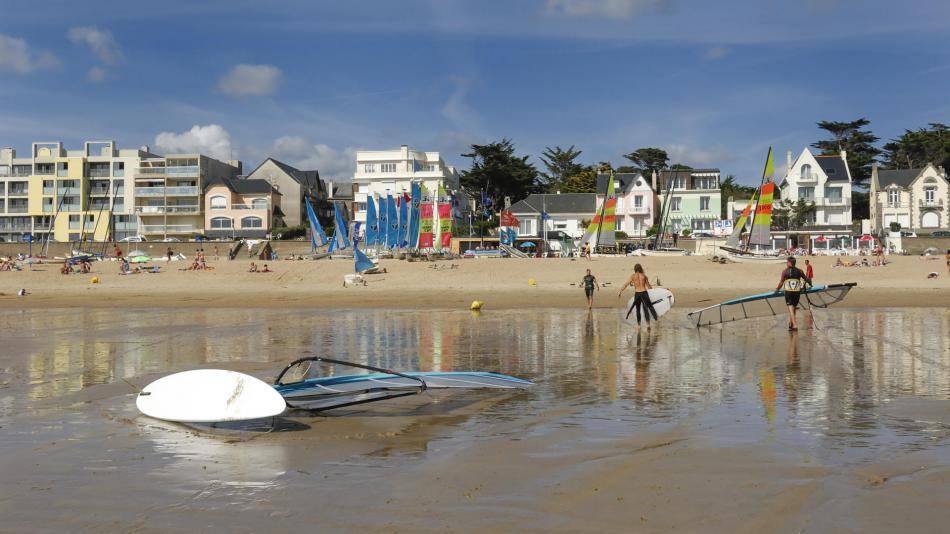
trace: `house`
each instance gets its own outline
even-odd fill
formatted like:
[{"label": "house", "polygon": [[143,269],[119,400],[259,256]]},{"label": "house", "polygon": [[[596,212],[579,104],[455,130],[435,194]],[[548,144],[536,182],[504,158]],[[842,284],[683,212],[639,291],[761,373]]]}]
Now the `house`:
[{"label": "house", "polygon": [[852,180],[847,161],[847,153],[841,150],[840,154],[822,155],[813,155],[809,149],[805,148],[794,162],[790,151],[787,155],[787,172],[779,185],[780,201],[776,203],[786,208],[801,199],[814,203],[816,209],[810,216],[805,229],[827,232],[837,231],[850,233],[852,224]]},{"label": "house", "polygon": [[[716,221],[721,217],[721,205],[720,170],[712,167],[707,169],[684,169],[666,170],[652,174],[652,187],[657,193],[658,201],[656,202],[658,213],[668,212],[667,228],[676,233],[688,229],[692,232],[713,232]],[[666,209],[667,196],[671,183],[673,188],[669,198],[670,207]]]},{"label": "house", "polygon": [[[575,239],[582,238],[587,226],[593,217],[596,209],[596,195],[592,193],[567,193],[563,194],[533,194],[522,200],[513,204],[509,210],[519,221],[518,238],[542,238],[545,226],[549,233],[556,232],[561,232]],[[544,227],[541,226],[541,215],[542,211],[547,214]]]},{"label": "house", "polygon": [[895,170],[881,169],[874,163],[872,170],[870,189],[870,215],[872,232],[878,236],[889,230],[891,223],[899,223],[902,229],[918,232],[927,232],[950,228],[950,186],[945,169],[929,163],[925,168]]},{"label": "house", "polygon": [[354,221],[366,222],[367,198],[384,198],[388,195],[408,194],[411,190],[411,183],[419,183],[433,195],[442,186],[449,195],[455,196],[457,209],[453,209],[453,215],[456,219],[462,216],[460,209],[468,209],[468,199],[461,189],[459,175],[455,168],[444,161],[439,152],[421,151],[410,149],[406,144],[397,149],[374,151],[358,151],[356,157],[356,169],[353,178]]},{"label": "house", "polygon": [[272,185],[281,195],[281,211],[283,215],[283,226],[291,227],[306,224],[307,220],[305,204],[305,199],[309,198],[319,218],[327,222],[331,216],[331,207],[327,201],[327,191],[324,183],[321,179],[317,170],[301,170],[272,158],[268,158],[244,178],[246,179],[263,179]]},{"label": "house", "polygon": [[274,222],[280,215],[281,194],[266,180],[258,179],[220,179],[209,182],[205,189],[204,223],[205,235],[209,237],[248,238],[265,238],[275,226]]},{"label": "house", "polygon": [[348,214],[352,214],[354,209],[354,202],[353,183],[349,182],[339,182],[327,181],[326,186],[328,196],[327,200],[331,203],[338,202],[342,204],[346,209]]},{"label": "house", "polygon": [[[650,182],[640,173],[616,173],[612,175],[615,181],[614,185],[617,202],[615,211],[616,223],[616,230],[625,233],[631,237],[643,237],[656,221],[655,195]],[[601,174],[597,176],[597,206],[602,205],[607,190],[608,180],[611,175]]]}]

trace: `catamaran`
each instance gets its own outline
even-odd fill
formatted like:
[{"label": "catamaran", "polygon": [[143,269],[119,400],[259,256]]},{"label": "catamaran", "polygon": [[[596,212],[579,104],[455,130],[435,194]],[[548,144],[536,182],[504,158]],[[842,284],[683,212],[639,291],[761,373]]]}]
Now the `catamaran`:
[{"label": "catamaran", "polygon": [[[733,232],[727,239],[726,245],[719,247],[727,251],[729,259],[739,262],[761,262],[774,263],[783,262],[788,258],[771,251],[771,218],[775,188],[773,179],[774,171],[773,152],[770,146],[760,185],[734,224]],[[748,238],[744,243],[740,240],[745,229],[748,224]]]},{"label": "catamaran", "polygon": [[[775,316],[787,312],[783,290],[740,297],[691,312],[687,316],[697,327],[726,323],[738,320],[760,317]],[[799,306],[804,309],[819,308],[827,308],[832,305],[841,302],[857,284],[853,282],[845,283],[814,286],[803,291]]]},{"label": "catamaran", "polygon": [[615,192],[613,172],[611,172],[605,194],[604,200],[592,219],[580,243],[579,248],[583,249],[585,245],[590,247],[592,251],[598,247],[616,247],[615,222],[615,212],[617,200]]},{"label": "catamaran", "polygon": [[673,191],[675,182],[674,175],[675,171],[670,171],[670,177],[669,184],[665,199],[662,206],[659,225],[655,234],[652,248],[648,249],[640,249],[639,254],[647,256],[683,256],[689,253],[684,249],[665,245],[663,239],[664,234],[667,229],[667,224],[671,209]]}]

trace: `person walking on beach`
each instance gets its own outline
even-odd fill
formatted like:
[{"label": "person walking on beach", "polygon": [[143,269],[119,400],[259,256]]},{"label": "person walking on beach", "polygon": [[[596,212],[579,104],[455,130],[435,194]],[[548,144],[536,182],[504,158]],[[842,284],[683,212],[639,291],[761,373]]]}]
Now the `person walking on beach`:
[{"label": "person walking on beach", "polygon": [[798,326],[796,312],[800,301],[801,293],[805,288],[805,285],[809,286],[813,285],[811,279],[806,274],[796,267],[796,259],[790,256],[787,260],[787,267],[783,270],[776,292],[781,290],[784,291],[785,302],[788,307],[790,321],[788,327],[789,331],[798,331]]},{"label": "person walking on beach", "polygon": [[169,246],[167,249],[166,254],[168,263],[169,262],[171,262],[174,255],[172,248]]},{"label": "person walking on beach", "polygon": [[812,265],[808,259],[806,259],[805,262],[805,272],[806,276],[810,279],[814,278],[813,266]]},{"label": "person walking on beach", "polygon": [[641,321],[641,307],[649,329],[651,325],[651,313],[654,321],[658,321],[658,316],[647,291],[652,287],[641,265],[638,262],[634,267],[634,272],[618,294],[619,299],[628,286],[633,285],[635,290],[635,297],[632,306],[627,311],[626,318],[629,318],[631,312],[636,310],[637,323],[639,328]]},{"label": "person walking on beach", "polygon": [[592,274],[590,269],[586,269],[586,275],[583,277],[582,282],[587,300],[588,306],[588,310],[592,309],[594,291],[596,287],[599,291],[600,287],[596,279]]}]

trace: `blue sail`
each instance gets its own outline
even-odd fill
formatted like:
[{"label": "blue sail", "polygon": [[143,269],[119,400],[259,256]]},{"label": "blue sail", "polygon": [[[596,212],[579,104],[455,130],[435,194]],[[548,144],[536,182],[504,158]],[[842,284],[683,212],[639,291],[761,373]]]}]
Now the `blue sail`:
[{"label": "blue sail", "polygon": [[407,238],[409,222],[409,202],[404,194],[400,194],[399,217],[398,246],[400,248],[405,248],[408,244]]},{"label": "blue sail", "polygon": [[389,248],[395,248],[398,243],[398,223],[399,225],[397,210],[394,198],[390,195],[387,195],[387,219],[388,227],[386,243]]},{"label": "blue sail", "polygon": [[419,234],[420,218],[421,189],[419,183],[411,183],[411,199],[408,234],[408,247],[412,249],[417,248]]},{"label": "blue sail", "polygon": [[375,202],[372,196],[367,196],[367,212],[365,232],[365,242],[364,246],[369,247],[375,246],[378,238],[378,223]]},{"label": "blue sail", "polygon": [[378,200],[378,227],[376,244],[380,247],[384,247],[387,245],[388,235],[388,216],[387,214],[388,210],[385,197],[380,196]]},{"label": "blue sail", "polygon": [[345,249],[349,246],[346,227],[346,223],[340,211],[338,203],[334,203],[334,215],[335,231],[330,243],[330,252],[339,249]]},{"label": "blue sail", "polygon": [[354,243],[355,271],[357,273],[361,273],[376,266]]},{"label": "blue sail", "polygon": [[327,237],[317,218],[310,202],[309,198],[305,198],[305,203],[308,220],[311,227],[311,233],[312,249],[315,249],[319,246],[327,245]]}]

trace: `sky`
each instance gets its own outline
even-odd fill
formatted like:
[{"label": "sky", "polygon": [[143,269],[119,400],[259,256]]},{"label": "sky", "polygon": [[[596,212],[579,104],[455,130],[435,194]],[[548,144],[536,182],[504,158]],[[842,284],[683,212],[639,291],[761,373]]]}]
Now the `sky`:
[{"label": "sky", "polygon": [[357,150],[399,147],[440,151],[448,163],[467,169],[469,145],[508,138],[541,169],[537,156],[547,147],[576,145],[584,163],[626,164],[622,155],[641,147],[664,147],[674,163],[717,168],[745,183],[757,183],[768,146],[775,147],[777,173],[783,172],[786,150],[799,151],[824,136],[816,121],[869,118],[873,132],[885,140],[932,122],[950,123],[950,2],[866,0],[438,0],[149,2],[102,0],[96,2],[4,0],[0,20],[0,144],[27,153],[33,141],[63,141],[68,148],[80,148],[84,140],[114,139],[124,148],[148,145],[156,152],[200,151],[222,159],[242,159],[248,172],[268,155],[337,181],[351,178]]}]

